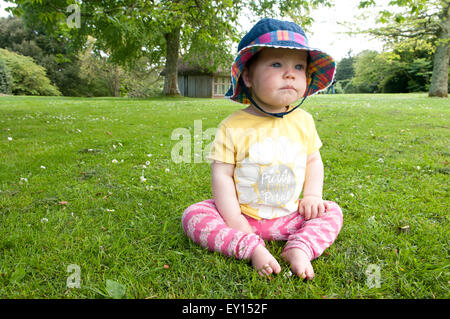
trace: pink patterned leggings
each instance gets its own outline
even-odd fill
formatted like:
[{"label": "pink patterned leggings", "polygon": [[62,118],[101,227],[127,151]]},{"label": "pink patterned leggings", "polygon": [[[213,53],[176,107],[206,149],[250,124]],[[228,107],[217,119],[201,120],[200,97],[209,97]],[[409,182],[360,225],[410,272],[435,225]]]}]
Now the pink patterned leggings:
[{"label": "pink patterned leggings", "polygon": [[255,233],[249,234],[231,228],[227,226],[217,209],[213,199],[190,205],[184,212],[182,218],[183,229],[187,236],[196,243],[212,251],[216,251],[229,256],[234,256],[239,259],[250,259],[254,250],[259,244],[265,245],[264,240],[287,240],[284,250],[295,248],[300,248],[313,260],[321,255],[325,249],[331,245],[337,237],[343,222],[343,217],[341,209],[336,203],[328,201],[329,207],[325,214],[320,217],[306,221],[298,212],[279,218],[268,220],[257,220],[245,215]]}]

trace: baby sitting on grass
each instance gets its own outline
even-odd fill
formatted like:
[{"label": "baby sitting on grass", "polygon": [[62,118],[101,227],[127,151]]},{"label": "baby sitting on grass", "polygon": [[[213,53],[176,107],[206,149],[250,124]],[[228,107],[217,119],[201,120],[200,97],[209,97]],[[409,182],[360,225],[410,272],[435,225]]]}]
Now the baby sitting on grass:
[{"label": "baby sitting on grass", "polygon": [[292,104],[330,86],[335,72],[335,62],[330,56],[322,51],[310,48],[302,28],[294,23],[272,19],[262,19],[243,37],[238,48],[238,54],[231,68],[232,85],[227,95],[232,100],[249,106],[231,114],[220,123],[209,157],[212,161],[211,169],[213,199],[191,205],[185,211],[182,217],[183,228],[187,236],[202,246],[229,256],[249,260],[260,275],[265,276],[282,271],[280,265],[275,257],[266,249],[264,240],[281,240],[288,241],[281,256],[291,265],[292,272],[303,279],[313,279],[314,273],[311,261],[321,255],[335,240],[342,226],[343,219],[340,207],[336,203],[322,200],[324,169],[319,149],[322,145],[312,117],[309,113]]}]

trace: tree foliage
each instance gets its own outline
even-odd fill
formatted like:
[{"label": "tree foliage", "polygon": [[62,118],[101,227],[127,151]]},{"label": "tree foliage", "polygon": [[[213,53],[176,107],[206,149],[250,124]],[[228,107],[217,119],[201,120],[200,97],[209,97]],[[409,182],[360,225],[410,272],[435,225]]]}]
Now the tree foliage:
[{"label": "tree foliage", "polygon": [[332,1],[326,0],[286,0],[282,1],[276,0],[248,0],[248,6],[257,17],[288,17],[295,22],[307,29],[313,22],[311,15],[312,10],[314,10],[322,6],[327,6],[329,7],[333,5]]},{"label": "tree foliage", "polygon": [[[73,46],[80,48],[85,44],[88,35],[96,37],[95,50],[109,53],[111,62],[130,67],[143,56],[147,58],[154,64],[162,64],[166,62],[166,66],[173,66],[175,71],[180,49],[187,55],[211,64],[212,69],[225,62],[228,45],[235,35],[235,24],[240,1],[228,0],[219,1],[211,0],[174,0],[146,1],[112,0],[107,1],[97,0],[85,1],[79,4],[81,13],[80,28],[69,29],[66,22],[68,17],[66,10],[67,6],[78,2],[67,0],[16,0],[17,7],[12,9],[13,13],[24,16],[27,21],[32,22],[42,19],[50,32],[69,35],[73,40]],[[176,47],[168,47],[168,41],[173,37]]]},{"label": "tree foliage", "polygon": [[18,95],[35,95],[56,96],[61,94],[57,88],[51,84],[49,79],[47,78],[45,70],[42,66],[37,65],[32,58],[23,56],[4,49],[0,49],[0,59],[6,66],[11,77],[11,93]]},{"label": "tree foliage", "polygon": [[351,56],[351,52],[349,52],[348,55],[339,61],[338,62],[336,68],[336,73],[335,77],[336,81],[348,80],[354,77],[354,58],[355,57]]},{"label": "tree foliage", "polygon": [[53,85],[57,86],[60,91],[65,95],[76,96],[80,95],[82,90],[82,82],[79,76],[79,70],[80,66],[76,52],[70,49],[68,38],[58,37],[58,38],[46,33],[41,23],[27,26],[20,18],[7,17],[9,18],[0,18],[0,48],[4,48],[22,55],[32,57],[35,62],[45,68],[48,77]]},{"label": "tree foliage", "polygon": [[[433,66],[432,77],[429,92],[429,96],[448,97],[448,89],[450,49],[450,0],[391,0],[388,5],[403,9],[395,13],[389,10],[381,11],[378,20],[384,26],[364,31],[376,36],[381,37],[393,44],[395,44],[406,40],[411,41],[420,41],[433,48]],[[375,4],[375,0],[360,1],[360,7],[364,8]]]},{"label": "tree foliage", "polygon": [[[164,0],[157,1],[105,0],[78,1],[74,0],[13,0],[17,7],[10,10],[15,14],[24,16],[30,22],[43,21],[50,32],[73,38],[72,45],[79,48],[85,44],[88,34],[96,39],[95,50],[109,52],[111,61],[123,65],[130,66],[143,57],[147,58],[152,64],[165,65],[167,71],[164,91],[168,94],[176,94],[178,90],[176,78],[179,53],[183,54],[186,61],[194,60],[214,70],[219,66],[228,67],[230,63],[232,43],[238,41],[237,20],[244,8],[251,8],[257,15],[288,16],[294,20],[303,24],[312,23],[307,14],[311,9],[331,2],[327,0],[284,0],[280,1],[264,0]],[[66,22],[68,17],[66,10],[67,6],[76,3],[80,6],[81,16],[79,28],[69,29]]]},{"label": "tree foliage", "polygon": [[81,63],[80,76],[88,89],[86,91],[85,96],[125,96],[139,98],[148,97],[161,94],[161,79],[159,75],[161,71],[159,67],[152,65],[145,56],[134,63],[133,67],[125,68],[115,63],[111,63],[109,58],[106,54],[99,55],[94,53],[93,48],[96,40],[90,36],[87,42],[86,49],[81,52],[79,56]]},{"label": "tree foliage", "polygon": [[9,69],[7,67],[5,63],[5,61],[0,59],[0,93],[3,94],[11,94],[12,90],[12,80]]},{"label": "tree foliage", "polygon": [[[432,70],[432,50],[424,44],[406,41],[396,44],[392,51],[383,52],[369,51],[364,51],[353,57],[350,56],[338,62],[337,68],[342,73],[336,74],[338,92],[349,93],[392,93],[423,92],[428,91],[429,87]],[[354,75],[349,78],[350,72],[344,73],[342,66],[354,70]]]}]

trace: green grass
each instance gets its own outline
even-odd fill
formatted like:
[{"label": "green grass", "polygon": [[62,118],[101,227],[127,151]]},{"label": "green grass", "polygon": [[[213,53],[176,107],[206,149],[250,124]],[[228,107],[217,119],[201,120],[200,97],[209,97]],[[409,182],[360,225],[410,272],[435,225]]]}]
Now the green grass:
[{"label": "green grass", "polygon": [[[143,298],[449,298],[449,209],[448,186],[450,168],[449,129],[450,111],[448,99],[432,99],[423,94],[403,95],[320,95],[307,100],[303,107],[314,116],[319,134],[324,144],[321,152],[325,168],[324,197],[341,205],[344,213],[344,225],[335,243],[313,262],[316,278],[306,283],[294,277],[287,277],[288,265],[282,261],[283,272],[270,280],[260,278],[248,263],[210,252],[189,241],[183,234],[180,222],[181,213],[188,205],[211,198],[209,163],[194,163],[194,149],[190,163],[176,163],[171,160],[171,150],[180,141],[170,139],[175,128],[188,128],[194,145],[194,120],[202,120],[202,130],[216,127],[222,119],[240,106],[225,100],[193,99],[188,98],[136,100],[107,98],[89,99],[74,98],[0,97],[0,298],[102,298],[106,297]],[[81,288],[67,288],[67,278],[73,274],[66,269],[71,263],[80,266]],[[366,271],[371,265],[379,267],[380,287],[369,284]],[[278,260],[284,243],[275,242],[267,245]],[[410,226],[407,232],[399,231],[402,226]]]}]

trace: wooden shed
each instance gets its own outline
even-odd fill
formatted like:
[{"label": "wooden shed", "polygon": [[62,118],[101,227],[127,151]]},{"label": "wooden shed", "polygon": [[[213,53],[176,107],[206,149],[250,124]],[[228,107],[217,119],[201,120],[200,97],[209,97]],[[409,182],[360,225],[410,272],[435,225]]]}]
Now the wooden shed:
[{"label": "wooden shed", "polygon": [[[188,97],[213,98],[223,98],[225,94],[228,90],[231,84],[230,70],[223,70],[220,68],[215,72],[211,72],[200,66],[187,63],[180,59],[178,65],[178,87],[181,94]],[[164,70],[161,75],[165,75]]]}]

